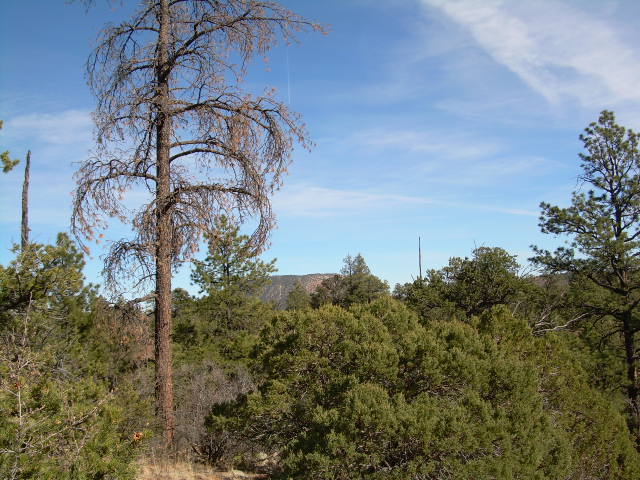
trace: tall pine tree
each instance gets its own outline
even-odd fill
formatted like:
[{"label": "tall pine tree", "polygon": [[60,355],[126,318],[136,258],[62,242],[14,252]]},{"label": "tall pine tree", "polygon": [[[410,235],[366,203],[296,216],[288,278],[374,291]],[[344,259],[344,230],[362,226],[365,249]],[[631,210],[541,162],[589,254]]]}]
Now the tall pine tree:
[{"label": "tall pine tree", "polygon": [[621,341],[620,353],[626,365],[626,392],[629,408],[630,426],[640,445],[640,392],[638,378],[638,333],[640,326],[640,157],[638,134],[617,124],[613,112],[603,110],[597,122],[591,123],[580,138],[584,144],[585,152],[580,154],[582,173],[579,177],[586,189],[573,192],[570,207],[564,208],[542,202],[540,224],[543,233],[568,236],[567,246],[558,248],[554,253],[534,247],[536,254],[533,260],[548,272],[569,274],[573,285],[579,285],[576,296],[577,305],[593,319],[612,318],[613,328],[605,333],[606,338],[619,337]]}]

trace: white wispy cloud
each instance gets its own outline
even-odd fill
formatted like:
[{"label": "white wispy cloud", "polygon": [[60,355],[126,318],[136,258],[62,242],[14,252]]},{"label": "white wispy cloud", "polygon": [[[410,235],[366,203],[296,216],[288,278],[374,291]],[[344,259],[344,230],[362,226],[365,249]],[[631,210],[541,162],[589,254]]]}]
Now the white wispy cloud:
[{"label": "white wispy cloud", "polygon": [[390,149],[406,153],[428,154],[435,157],[450,159],[482,158],[496,154],[503,150],[504,146],[502,141],[483,138],[474,138],[449,132],[430,130],[387,128],[376,128],[358,132],[348,140],[357,146],[372,149]]},{"label": "white wispy cloud", "polygon": [[378,212],[391,209],[408,209],[427,206],[444,206],[459,209],[489,211],[513,215],[537,216],[537,212],[525,209],[477,203],[454,202],[425,197],[379,193],[368,191],[334,189],[306,184],[299,184],[287,187],[276,195],[273,201],[273,208],[279,214],[306,217],[325,217],[351,215],[360,212]]},{"label": "white wispy cloud", "polygon": [[513,179],[518,181],[545,174],[554,166],[554,162],[538,156],[520,156],[504,153],[492,158],[470,158],[454,163],[447,162],[446,160],[438,162],[425,162],[422,166],[422,172],[428,175],[429,182],[465,187],[472,186],[489,186],[502,183],[507,179]]},{"label": "white wispy cloud", "polygon": [[363,191],[334,189],[303,184],[299,184],[285,188],[274,197],[274,210],[290,215],[320,217],[346,214],[346,216],[358,211],[385,208],[389,208],[400,205],[435,203],[429,200],[408,196],[385,194]]},{"label": "white wispy cloud", "polygon": [[508,177],[521,177],[525,175],[538,175],[547,171],[554,164],[541,156],[514,154],[511,147],[501,139],[470,133],[463,133],[431,129],[374,128],[356,133],[345,141],[351,149],[363,150],[374,154],[395,155],[412,158],[413,175],[418,175],[424,182],[463,186],[486,186],[502,181]]},{"label": "white wispy cloud", "polygon": [[11,140],[31,139],[44,143],[58,145],[66,145],[82,143],[87,143],[91,141],[92,122],[90,112],[82,110],[66,110],[55,113],[33,113],[10,118],[6,121],[5,128],[7,137]]},{"label": "white wispy cloud", "polygon": [[455,22],[467,30],[480,47],[484,49],[495,61],[505,66],[521,78],[527,85],[553,103],[565,100],[576,100],[585,106],[615,105],[627,101],[640,102],[640,90],[636,87],[640,81],[640,55],[637,49],[626,43],[618,33],[615,22],[598,18],[581,3],[571,3],[548,0],[529,2],[513,0],[421,0],[424,4],[438,9]]}]

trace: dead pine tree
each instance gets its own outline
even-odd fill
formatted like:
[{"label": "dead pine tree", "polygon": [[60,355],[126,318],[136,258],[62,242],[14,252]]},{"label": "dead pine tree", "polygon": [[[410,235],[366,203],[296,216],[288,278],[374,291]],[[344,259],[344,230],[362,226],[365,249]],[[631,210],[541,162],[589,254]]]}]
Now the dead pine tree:
[{"label": "dead pine tree", "polygon": [[[123,279],[155,282],[155,334],[156,412],[162,423],[166,445],[172,445],[174,428],[171,337],[171,282],[173,269],[196,251],[203,233],[213,233],[216,217],[223,215],[241,222],[251,217],[256,226],[250,241],[256,252],[264,247],[275,221],[270,206],[270,194],[279,187],[289,163],[294,140],[308,148],[308,137],[302,121],[271,93],[252,94],[240,87],[250,60],[270,50],[278,41],[293,42],[300,31],[322,29],[274,2],[245,0],[143,0],[131,20],[105,28],[88,62],[88,82],[98,102],[94,116],[98,143],[91,157],[82,163],[77,173],[72,228],[81,242],[90,242],[111,217],[131,224],[133,237],[112,242],[105,264],[105,277],[110,286]],[[138,207],[125,204],[127,191],[146,192],[148,200]]]},{"label": "dead pine tree", "polygon": [[29,243],[29,235],[28,206],[30,176],[31,154],[30,149],[27,153],[25,165],[22,194],[22,207],[21,230],[21,250],[24,251],[27,247]]}]

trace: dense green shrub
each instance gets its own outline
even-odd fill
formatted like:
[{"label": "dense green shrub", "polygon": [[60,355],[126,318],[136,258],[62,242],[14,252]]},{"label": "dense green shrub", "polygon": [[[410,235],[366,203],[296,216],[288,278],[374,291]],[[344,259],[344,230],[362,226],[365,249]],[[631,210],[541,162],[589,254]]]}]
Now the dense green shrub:
[{"label": "dense green shrub", "polygon": [[478,329],[482,335],[491,337],[503,350],[526,360],[537,369],[539,380],[538,391],[544,403],[544,409],[550,415],[554,426],[565,433],[571,465],[569,479],[586,479],[637,478],[640,474],[640,459],[616,401],[590,384],[590,375],[583,366],[588,364],[588,354],[578,336],[569,332],[555,332],[536,337],[532,336],[529,328],[524,327],[524,322],[515,317],[506,309],[499,309],[487,312],[476,321]]},{"label": "dense green shrub", "polygon": [[[545,339],[535,340],[526,324],[503,310],[494,310],[468,323],[456,321],[420,323],[417,317],[398,302],[385,298],[368,305],[357,305],[348,311],[335,306],[279,314],[262,337],[256,360],[263,381],[259,389],[236,402],[216,408],[209,419],[211,431],[219,434],[237,432],[238,438],[279,458],[277,478],[339,479],[486,478],[637,478],[637,457],[620,416],[583,381],[585,376],[576,363],[569,385],[579,390],[571,393],[560,388],[564,380],[560,364],[548,380],[544,378],[555,359],[570,358],[570,352]],[[583,464],[607,461],[606,474]],[[587,428],[588,423],[594,426],[588,435],[573,429]],[[591,477],[580,476],[580,472],[590,472]]]},{"label": "dense green shrub", "polygon": [[519,275],[520,268],[515,257],[499,247],[481,247],[474,249],[472,258],[451,257],[448,265],[439,270],[428,270],[425,277],[403,285],[397,284],[393,295],[403,301],[424,317],[450,319],[453,315],[462,318],[479,314],[498,305],[507,305],[522,301],[525,294],[530,303],[535,289],[530,280]]},{"label": "dense green shrub", "polygon": [[92,289],[84,286],[82,272],[83,258],[65,235],[59,235],[56,245],[31,244],[9,265],[0,269],[0,479],[105,479],[122,480],[133,477],[135,453],[141,442],[141,432],[128,429],[125,420],[135,405],[121,390],[111,388],[107,379],[98,374],[94,363],[87,361],[92,355],[91,344],[82,342],[81,331],[91,324]]}]

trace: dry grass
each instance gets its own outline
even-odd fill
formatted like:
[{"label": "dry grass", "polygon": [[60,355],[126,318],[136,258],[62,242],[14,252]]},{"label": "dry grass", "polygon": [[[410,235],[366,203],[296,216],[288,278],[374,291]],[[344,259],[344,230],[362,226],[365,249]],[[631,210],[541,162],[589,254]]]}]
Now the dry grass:
[{"label": "dry grass", "polygon": [[260,479],[266,479],[267,475],[251,474],[238,471],[222,472],[217,472],[204,466],[185,462],[160,460],[153,458],[147,458],[140,462],[140,468],[137,480],[237,480]]}]

